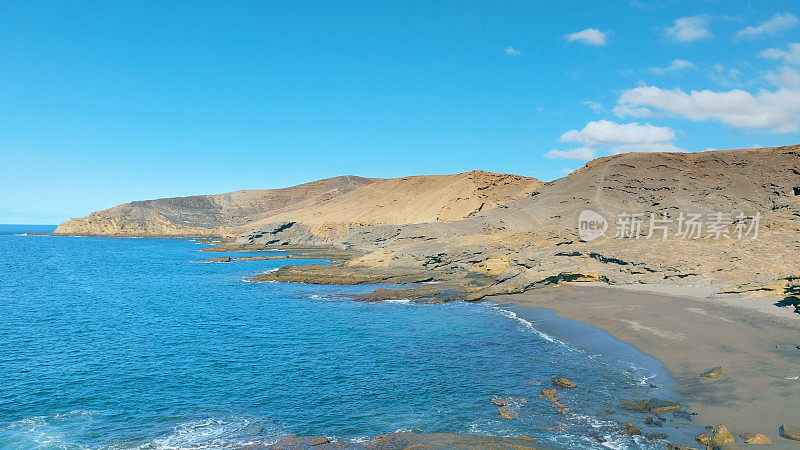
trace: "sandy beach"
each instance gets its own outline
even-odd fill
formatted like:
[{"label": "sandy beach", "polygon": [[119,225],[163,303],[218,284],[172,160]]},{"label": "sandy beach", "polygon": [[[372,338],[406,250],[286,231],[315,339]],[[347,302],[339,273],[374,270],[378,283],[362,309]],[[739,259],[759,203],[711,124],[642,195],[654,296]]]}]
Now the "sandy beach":
[{"label": "sandy beach", "polygon": [[[676,381],[675,391],[684,399],[685,409],[696,413],[695,423],[700,426],[725,424],[742,444],[739,433],[762,433],[772,439],[775,448],[799,448],[800,442],[779,438],[779,426],[784,423],[800,424],[800,347],[800,316],[786,309],[773,306],[775,298],[724,298],[704,297],[708,293],[695,289],[675,290],[643,286],[608,286],[591,283],[586,285],[560,285],[519,294],[491,297],[492,301],[552,309],[561,317],[581,322],[606,331],[616,338],[634,345],[639,349],[661,361]],[[723,366],[723,375],[718,379],[701,378],[700,373],[715,366]]]}]

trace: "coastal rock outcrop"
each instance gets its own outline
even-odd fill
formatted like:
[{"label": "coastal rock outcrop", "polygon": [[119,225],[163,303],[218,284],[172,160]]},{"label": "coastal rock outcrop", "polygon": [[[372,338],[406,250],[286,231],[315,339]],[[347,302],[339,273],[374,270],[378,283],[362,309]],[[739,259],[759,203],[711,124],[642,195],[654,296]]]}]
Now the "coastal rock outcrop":
[{"label": "coastal rock outcrop", "polygon": [[788,424],[784,424],[780,426],[779,432],[780,436],[786,439],[800,441],[800,426]]},{"label": "coastal rock outcrop", "polygon": [[[792,193],[800,175],[800,146],[677,154],[651,153],[626,154],[597,159],[567,176],[545,184],[519,200],[451,222],[434,222],[399,225],[365,225],[326,240],[325,246],[355,250],[364,254],[344,267],[365,266],[377,269],[403,267],[424,271],[436,269],[491,275],[496,281],[472,297],[523,292],[537,287],[566,282],[599,281],[612,283],[687,284],[710,286],[717,292],[790,297],[800,275],[800,197]],[[706,230],[691,239],[677,236],[680,213],[699,215],[705,228],[716,213],[722,213],[724,234],[708,235]],[[577,219],[583,210],[593,210],[609,223],[609,233],[589,242],[580,239]],[[636,234],[618,240],[619,220],[626,214],[641,214],[643,220],[634,227]],[[298,238],[276,235],[271,245],[309,244],[310,228]],[[650,216],[671,218],[668,240],[662,239],[663,230],[650,227]],[[750,235],[737,236],[734,218],[739,213],[752,229]],[[267,243],[255,231],[240,236],[240,243]],[[758,217],[759,233],[755,235],[754,217]]]}]

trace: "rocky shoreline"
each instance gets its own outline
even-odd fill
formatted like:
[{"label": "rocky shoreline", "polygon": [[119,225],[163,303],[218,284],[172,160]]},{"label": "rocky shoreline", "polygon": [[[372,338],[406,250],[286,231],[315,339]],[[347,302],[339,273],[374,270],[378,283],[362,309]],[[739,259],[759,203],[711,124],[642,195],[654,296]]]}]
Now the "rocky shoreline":
[{"label": "rocky shoreline", "polygon": [[[614,289],[604,280],[584,274],[567,273],[536,286],[499,294],[491,292],[498,280],[486,273],[474,272],[465,274],[456,270],[434,270],[423,272],[406,268],[373,268],[351,264],[362,254],[304,247],[286,250],[286,255],[264,257],[277,259],[337,257],[331,264],[286,265],[272,272],[254,277],[254,281],[300,282],[314,284],[403,284],[400,288],[380,287],[370,293],[348,296],[354,300],[371,302],[395,299],[429,302],[490,300],[540,307],[567,307],[572,314],[565,317],[607,330],[623,341],[629,342],[662,359],[662,351],[673,352],[672,339],[692,343],[678,355],[666,359],[667,368],[676,375],[681,395],[689,400],[692,413],[699,411],[699,415],[691,416],[678,405],[656,399],[634,399],[618,407],[643,412],[642,424],[665,422],[664,414],[692,420],[711,429],[697,436],[697,444],[704,446],[729,440],[730,429],[740,434],[734,442],[757,443],[771,441],[778,449],[789,443],[796,423],[800,423],[800,413],[770,406],[800,396],[786,384],[751,372],[760,370],[758,365],[740,361],[738,365],[729,361],[739,354],[746,355],[755,349],[764,352],[764,343],[740,342],[737,351],[715,360],[712,355],[732,352],[729,345],[736,340],[723,325],[735,321],[724,316],[727,306],[713,303],[719,315],[708,314],[709,305],[693,309],[689,304],[714,301],[699,297],[693,299]],[[789,348],[787,333],[800,329],[800,322],[790,313],[774,321],[747,309],[746,297],[737,294],[742,300],[740,307],[753,316],[748,315],[745,324],[754,329],[744,335],[767,337]],[[687,336],[649,326],[641,315],[657,324],[663,322],[663,316],[651,317],[657,308],[643,310],[646,302],[660,303],[659,313],[686,324],[687,329],[707,330],[702,344]],[[761,405],[754,405],[752,398],[736,398],[744,391],[751,389],[751,383],[760,379],[776,384],[775,393],[762,391]],[[784,357],[778,362],[770,361],[772,367],[800,375],[800,364]],[[541,393],[558,407],[557,389],[568,388],[568,379],[561,384]],[[615,325],[628,323],[630,329],[648,334],[647,338],[618,332],[609,322]],[[232,244],[205,249],[205,251],[254,250]],[[640,424],[626,423],[620,425],[626,433],[640,434]],[[499,406],[498,414],[513,419],[514,409],[505,404]],[[689,359],[696,365],[699,358],[704,363],[687,376],[684,372]],[[608,311],[625,310],[633,319],[612,318]],[[770,410],[773,414],[769,425],[756,416]],[[498,449],[519,442],[497,441]],[[747,374],[743,380],[735,380],[732,375],[737,372]],[[710,385],[718,380],[730,390]],[[665,438],[658,433],[650,433],[653,439]],[[741,413],[747,406],[754,409],[751,413]],[[776,329],[785,334],[775,337]],[[577,311],[592,311],[588,316]],[[725,360],[724,368],[715,365]],[[654,351],[649,345],[663,349]],[[597,284],[610,286],[604,289]]]}]

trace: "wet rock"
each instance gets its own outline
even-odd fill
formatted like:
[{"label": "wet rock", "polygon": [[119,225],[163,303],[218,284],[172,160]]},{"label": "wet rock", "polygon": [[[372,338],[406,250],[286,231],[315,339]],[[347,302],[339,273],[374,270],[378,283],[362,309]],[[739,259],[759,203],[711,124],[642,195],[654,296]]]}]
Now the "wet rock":
[{"label": "wet rock", "polygon": [[505,419],[516,419],[517,417],[517,413],[511,408],[507,406],[504,406],[497,408],[497,410],[501,417]]},{"label": "wet rock", "polygon": [[747,440],[755,436],[751,433],[740,433],[739,435],[743,440]]},{"label": "wet rock", "polygon": [[689,412],[685,411],[675,411],[671,414],[676,418],[684,420],[691,420],[691,415]]},{"label": "wet rock", "polygon": [[606,409],[605,412],[609,414],[613,414],[614,412],[614,410],[609,408],[610,409]]},{"label": "wet rock", "polygon": [[666,450],[696,450],[695,448],[689,447],[679,446],[671,443],[667,443],[666,448]]},{"label": "wet rock", "polygon": [[638,427],[631,423],[624,423],[621,428],[623,433],[630,436],[637,435],[641,435],[642,433],[640,429]]},{"label": "wet rock", "polygon": [[650,425],[652,425],[654,422],[654,418],[652,417],[647,417],[645,420],[645,424]]},{"label": "wet rock", "polygon": [[677,402],[669,401],[653,398],[648,400],[646,406],[646,410],[650,412],[657,413],[669,412],[674,411],[681,409],[681,405]]},{"label": "wet rock", "polygon": [[708,431],[696,436],[695,439],[698,442],[704,445],[708,445],[710,443],[713,436],[713,431]]},{"label": "wet rock", "polygon": [[606,442],[606,438],[600,433],[596,431],[591,431],[587,434],[595,439],[598,443],[602,443]]},{"label": "wet rock", "polygon": [[491,448],[495,449],[506,448],[529,449],[537,448],[537,443],[533,438],[527,437],[514,438],[490,436],[441,433],[418,434],[407,432],[398,432],[381,435],[370,441],[351,445],[335,445],[335,448],[382,449],[403,449],[407,448],[434,449],[467,448]]},{"label": "wet rock", "polygon": [[537,442],[536,439],[533,438],[526,435],[520,435],[517,439],[523,442]]},{"label": "wet rock", "polygon": [[763,434],[757,434],[744,440],[746,444],[752,444],[769,445],[773,444],[770,438]]},{"label": "wet rock", "polygon": [[787,439],[793,440],[800,441],[800,426],[787,424],[782,424],[779,431],[781,437]]},{"label": "wet rock", "polygon": [[578,387],[576,383],[572,382],[565,378],[558,378],[553,380],[553,384],[560,387],[567,388],[573,388]]},{"label": "wet rock", "polygon": [[544,389],[541,394],[538,395],[545,398],[555,403],[560,403],[560,399],[556,396],[557,390],[555,389]]},{"label": "wet rock", "polygon": [[215,263],[224,263],[231,262],[232,258],[228,256],[223,256],[225,257],[219,257],[203,260],[200,262]]},{"label": "wet rock", "polygon": [[651,433],[644,436],[649,440],[654,441],[666,439],[669,435],[662,433]]},{"label": "wet rock", "polygon": [[624,401],[617,406],[620,408],[633,411],[646,411],[648,402],[647,400],[637,399],[628,400]]},{"label": "wet rock", "polygon": [[708,445],[711,447],[722,446],[727,445],[733,443],[735,439],[731,432],[726,428],[724,424],[720,424],[714,431],[710,441]]},{"label": "wet rock", "polygon": [[494,397],[490,400],[494,405],[502,407],[503,406],[507,406],[508,404],[508,400],[500,397]]},{"label": "wet rock", "polygon": [[272,446],[276,448],[301,448],[311,446],[321,446],[329,444],[330,440],[324,436],[314,437],[301,437],[293,436],[277,442]]},{"label": "wet rock", "polygon": [[719,366],[715,367],[707,370],[701,374],[702,377],[715,379],[720,377],[721,376],[723,372],[723,368]]}]

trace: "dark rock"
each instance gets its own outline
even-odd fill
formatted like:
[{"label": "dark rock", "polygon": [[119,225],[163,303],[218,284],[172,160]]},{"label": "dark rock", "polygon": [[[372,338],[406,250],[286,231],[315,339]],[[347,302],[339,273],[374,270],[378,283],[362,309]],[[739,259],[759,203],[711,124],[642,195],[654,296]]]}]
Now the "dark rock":
[{"label": "dark rock", "polygon": [[650,425],[652,425],[654,422],[654,418],[652,417],[647,417],[645,420],[645,424]]},{"label": "dark rock", "polygon": [[673,414],[673,416],[679,419],[686,420],[691,420],[691,415],[689,412],[685,411],[675,411],[671,414]]},{"label": "dark rock", "polygon": [[323,436],[315,437],[301,437],[293,436],[279,441],[272,445],[274,448],[302,448],[312,446],[322,446],[330,443],[329,439]]},{"label": "dark rock", "polygon": [[679,446],[671,443],[667,443],[666,448],[666,450],[696,450],[696,449],[689,447]]},{"label": "dark rock", "polygon": [[652,441],[661,440],[668,438],[668,435],[663,433],[651,433],[644,436],[648,439]]},{"label": "dark rock", "polygon": [[596,431],[591,431],[587,434],[597,441],[597,442],[602,443],[606,442],[606,438],[600,433]]},{"label": "dark rock", "polygon": [[793,440],[800,441],[800,426],[787,424],[784,424],[780,426],[779,432],[781,437],[787,439]]},{"label": "dark rock", "polygon": [[504,406],[497,408],[497,410],[501,417],[505,419],[516,419],[517,417],[517,413],[511,408],[507,406]]},{"label": "dark rock", "polygon": [[553,384],[560,387],[567,388],[573,388],[578,387],[576,383],[572,382],[565,378],[558,378],[553,380]]},{"label": "dark rock", "polygon": [[509,402],[507,401],[509,400],[499,397],[493,397],[491,400],[492,403],[497,406],[507,406]]},{"label": "dark rock", "polygon": [[723,371],[723,367],[718,366],[707,370],[701,374],[702,377],[707,378],[714,378],[714,379],[718,378],[722,375]]},{"label": "dark rock", "polygon": [[624,401],[617,406],[620,408],[633,411],[646,411],[648,402],[647,400],[637,399],[628,400]]},{"label": "dark rock", "polygon": [[626,423],[622,425],[622,432],[627,435],[631,436],[636,435],[641,435],[642,433],[640,429],[633,424],[631,423]]},{"label": "dark rock", "polygon": [[646,410],[650,412],[659,413],[675,411],[681,409],[681,405],[677,402],[669,401],[653,398],[648,400],[646,406]]}]

